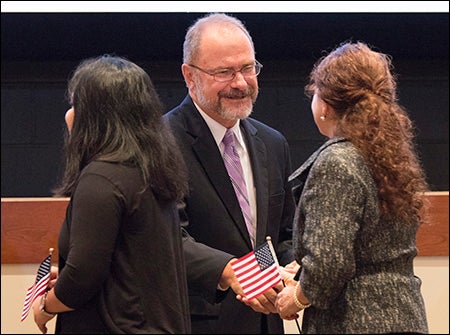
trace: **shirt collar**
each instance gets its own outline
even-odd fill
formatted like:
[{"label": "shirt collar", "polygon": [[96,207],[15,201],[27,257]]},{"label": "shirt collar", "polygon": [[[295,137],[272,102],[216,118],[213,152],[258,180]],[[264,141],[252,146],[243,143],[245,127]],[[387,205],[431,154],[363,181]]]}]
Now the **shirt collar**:
[{"label": "shirt collar", "polygon": [[[214,138],[217,145],[221,143],[227,129],[227,128],[222,125],[213,119],[208,115],[194,102],[196,107],[207,124]],[[230,128],[234,133],[237,140],[239,144],[243,149],[245,146],[243,143],[243,137],[240,128],[240,120],[238,120],[234,126]]]}]

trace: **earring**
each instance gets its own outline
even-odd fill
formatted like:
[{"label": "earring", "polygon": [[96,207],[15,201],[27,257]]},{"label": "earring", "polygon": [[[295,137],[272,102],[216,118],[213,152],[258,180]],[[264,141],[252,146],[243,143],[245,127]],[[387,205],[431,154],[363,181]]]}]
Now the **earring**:
[{"label": "earring", "polygon": [[320,118],[323,122],[326,118],[324,115],[321,115]]}]

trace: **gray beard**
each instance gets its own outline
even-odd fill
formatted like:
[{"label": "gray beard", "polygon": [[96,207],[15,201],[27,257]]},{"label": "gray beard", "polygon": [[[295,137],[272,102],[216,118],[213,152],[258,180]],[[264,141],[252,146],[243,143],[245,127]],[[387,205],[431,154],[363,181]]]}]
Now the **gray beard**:
[{"label": "gray beard", "polygon": [[200,105],[206,110],[214,111],[216,113],[222,118],[228,120],[244,119],[251,115],[253,108],[253,103],[247,103],[249,102],[242,103],[239,107],[231,109],[226,107],[221,104],[221,100],[215,101],[206,98],[201,92],[197,91],[197,98]]}]

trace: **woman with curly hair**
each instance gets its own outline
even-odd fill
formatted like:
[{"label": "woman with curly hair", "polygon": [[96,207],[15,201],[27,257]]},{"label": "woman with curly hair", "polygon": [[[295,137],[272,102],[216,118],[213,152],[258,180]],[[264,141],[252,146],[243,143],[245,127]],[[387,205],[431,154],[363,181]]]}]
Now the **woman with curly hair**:
[{"label": "woman with curly hair", "polygon": [[312,71],[304,93],[312,99],[311,106],[314,120],[319,130],[328,139],[290,178],[298,182],[295,190],[299,200],[294,221],[294,247],[300,267],[291,283],[279,293],[276,303],[277,310],[284,319],[295,319],[303,308],[303,333],[427,333],[428,329],[420,279],[414,274],[413,261],[417,254],[416,234],[424,212],[423,192],[427,190],[426,178],[415,149],[413,124],[406,111],[398,104],[396,79],[391,72],[391,58],[387,55],[373,50],[363,42],[342,44],[317,62]]}]

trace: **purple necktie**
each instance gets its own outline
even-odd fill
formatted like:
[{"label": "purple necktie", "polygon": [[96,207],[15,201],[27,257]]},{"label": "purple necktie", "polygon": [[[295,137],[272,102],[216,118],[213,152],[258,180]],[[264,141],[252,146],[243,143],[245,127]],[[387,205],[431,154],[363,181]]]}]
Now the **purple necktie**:
[{"label": "purple necktie", "polygon": [[224,150],[223,159],[239,202],[246,224],[253,247],[255,244],[255,233],[252,221],[251,210],[242,168],[235,144],[235,137],[233,132],[228,128],[222,141],[224,145]]}]

